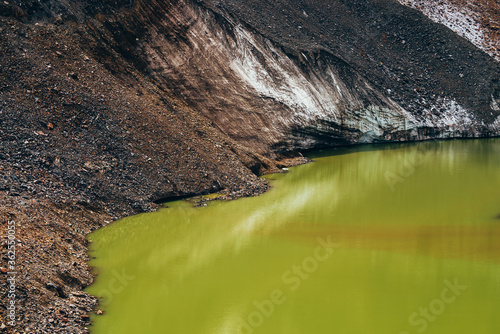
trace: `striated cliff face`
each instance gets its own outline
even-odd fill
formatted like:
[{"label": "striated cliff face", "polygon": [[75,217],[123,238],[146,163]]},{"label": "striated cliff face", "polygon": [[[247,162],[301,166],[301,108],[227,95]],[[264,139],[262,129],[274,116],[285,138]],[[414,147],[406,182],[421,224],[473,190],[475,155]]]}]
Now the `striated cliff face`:
[{"label": "striated cliff face", "polygon": [[[376,138],[391,140],[396,132],[411,128],[410,114],[375,87],[344,61],[321,50],[299,52],[295,55],[288,54],[279,46],[228,15],[215,14],[204,8],[194,8],[185,3],[179,11],[168,11],[166,17],[140,45],[144,50],[151,70],[161,84],[183,96],[194,109],[198,110],[232,138],[255,151],[276,158],[279,154],[326,145],[343,145]],[[184,40],[171,41],[156,30],[167,22],[181,21],[180,25],[189,26]]]},{"label": "striated cliff face", "polygon": [[[94,54],[94,58],[127,84],[141,76],[151,80],[160,95],[173,96],[184,103],[194,112],[214,122],[217,128],[248,150],[273,159],[281,159],[303,149],[368,142],[421,140],[439,138],[495,136],[499,133],[500,111],[499,64],[451,31],[393,0],[364,1],[339,1],[334,2],[281,0],[272,4],[262,1],[231,1],[155,0],[117,3],[114,8],[99,2],[90,5],[49,2],[37,11],[53,17],[65,16],[84,23],[83,29],[90,34],[90,44],[80,46]],[[477,34],[472,32],[469,36],[474,43]],[[138,72],[132,79],[130,71]]]},{"label": "striated cliff face", "polygon": [[297,150],[365,142],[415,140],[439,138],[492,136],[499,134],[499,100],[498,64],[454,33],[393,1],[340,1],[329,5],[317,2],[280,1],[272,4],[238,1],[223,1],[202,3],[187,1],[155,1],[137,5],[129,15],[135,21],[148,22],[135,47],[133,56],[144,61],[148,72],[160,87],[182,98],[189,106],[214,122],[219,129],[244,146],[257,153],[276,158]]},{"label": "striated cliff face", "polygon": [[[496,136],[500,134],[500,64],[479,48],[491,35],[467,34],[476,46],[446,27],[430,20],[428,6],[413,2],[423,13],[392,0],[279,0],[275,1],[213,0],[118,0],[114,1],[10,0],[0,2],[0,216],[3,230],[10,219],[19,225],[19,323],[31,333],[83,332],[88,320],[82,313],[91,309],[96,299],[78,292],[93,280],[85,264],[86,234],[109,221],[134,213],[153,210],[155,201],[218,191],[230,198],[259,194],[267,189],[267,183],[256,176],[304,161],[301,150],[340,145],[386,141],[405,141],[441,138]],[[0,286],[1,306],[5,310],[6,285]],[[497,31],[490,19],[490,32]]]}]

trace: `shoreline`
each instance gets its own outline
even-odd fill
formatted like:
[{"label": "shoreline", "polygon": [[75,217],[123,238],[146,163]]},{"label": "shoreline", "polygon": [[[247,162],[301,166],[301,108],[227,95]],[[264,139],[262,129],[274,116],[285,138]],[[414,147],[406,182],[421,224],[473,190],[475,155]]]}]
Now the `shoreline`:
[{"label": "shoreline", "polygon": [[[56,205],[45,199],[26,199],[21,196],[9,196],[4,192],[0,192],[0,216],[2,223],[2,231],[7,230],[7,222],[14,221],[17,229],[17,248],[16,269],[17,273],[16,296],[16,319],[14,327],[7,325],[7,318],[2,315],[1,323],[6,327],[0,329],[3,333],[13,333],[20,330],[20,326],[25,326],[29,333],[37,333],[42,330],[47,330],[53,333],[63,333],[70,331],[77,333],[88,333],[86,327],[90,325],[89,314],[98,311],[98,298],[82,291],[96,279],[88,262],[89,258],[88,251],[89,242],[87,235],[120,219],[137,214],[133,212],[119,217],[110,213],[94,211],[80,204]],[[193,206],[202,205],[205,201],[218,200],[232,200],[243,197],[254,196],[253,192],[242,192],[236,197],[232,194],[223,194],[216,198],[190,202]],[[8,236],[1,241],[4,248],[7,244]],[[2,265],[2,278],[6,278],[6,271]],[[6,288],[2,287],[2,294],[6,294]],[[268,185],[259,195],[271,187]],[[482,138],[470,138],[476,140]]]}]

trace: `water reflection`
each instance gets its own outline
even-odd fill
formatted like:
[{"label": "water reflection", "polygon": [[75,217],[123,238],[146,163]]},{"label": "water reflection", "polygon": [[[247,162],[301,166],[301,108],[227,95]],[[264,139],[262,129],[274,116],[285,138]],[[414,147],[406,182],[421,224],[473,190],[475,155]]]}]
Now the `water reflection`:
[{"label": "water reflection", "polygon": [[[440,297],[446,281],[458,280],[468,288],[434,320],[428,322],[425,333],[498,333],[500,323],[494,315],[500,304],[500,221],[496,218],[500,212],[500,139],[436,142],[341,149],[316,154],[314,163],[294,168],[287,174],[273,175],[273,190],[261,196],[229,202],[214,202],[206,208],[193,208],[182,202],[171,203],[167,209],[126,219],[93,234],[92,254],[98,257],[90,263],[101,271],[100,277],[88,291],[98,295],[113,277],[112,272],[124,269],[136,278],[108,304],[104,303],[107,315],[96,318],[92,333],[374,333],[416,333],[422,328],[408,321],[412,314]],[[335,246],[325,261],[315,258],[315,249],[328,240]],[[283,303],[272,304],[272,309],[261,309],[277,290],[282,292]]]}]

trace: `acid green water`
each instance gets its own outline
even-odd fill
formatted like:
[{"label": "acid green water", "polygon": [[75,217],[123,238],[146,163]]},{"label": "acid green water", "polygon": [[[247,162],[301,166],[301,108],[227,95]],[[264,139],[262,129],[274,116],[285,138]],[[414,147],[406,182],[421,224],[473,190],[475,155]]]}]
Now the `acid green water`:
[{"label": "acid green water", "polygon": [[182,201],[169,203],[169,208],[125,219],[90,235],[92,264],[99,272],[96,283],[86,290],[102,298],[100,308],[104,309],[104,315],[93,317],[92,334],[147,334],[151,333],[198,334],[270,333],[275,334],[390,334],[435,333],[500,334],[500,191],[500,139],[482,140],[433,142],[404,145],[369,146],[328,151],[315,156],[315,162],[290,169],[289,173],[270,176],[274,188],[264,195],[227,202],[216,201],[203,208],[194,208]]}]

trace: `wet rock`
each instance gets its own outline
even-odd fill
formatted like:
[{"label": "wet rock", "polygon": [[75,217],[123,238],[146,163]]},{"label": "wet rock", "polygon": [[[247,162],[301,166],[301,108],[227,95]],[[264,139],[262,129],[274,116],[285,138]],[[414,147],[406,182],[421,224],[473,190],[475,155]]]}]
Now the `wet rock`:
[{"label": "wet rock", "polygon": [[63,288],[60,286],[58,286],[53,283],[50,282],[45,285],[48,290],[51,291],[55,292],[60,298],[66,298],[66,295]]},{"label": "wet rock", "polygon": [[90,317],[87,315],[82,315],[81,314],[80,319],[85,322],[89,322],[90,321]]}]

